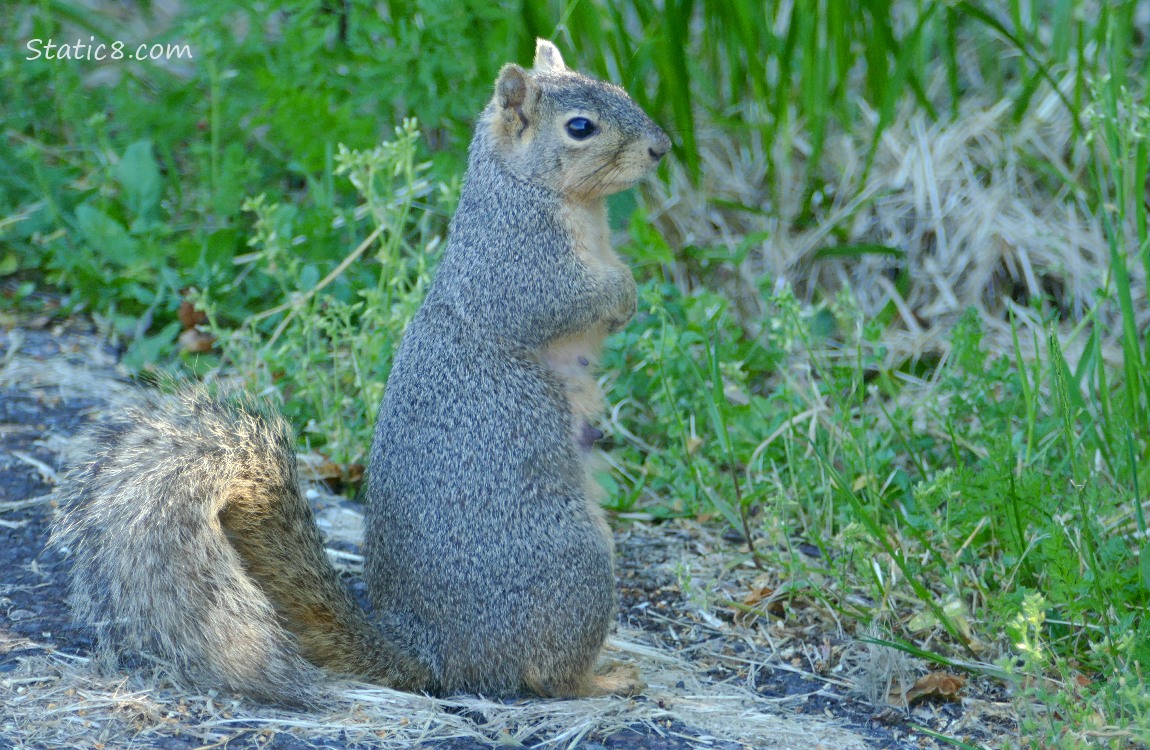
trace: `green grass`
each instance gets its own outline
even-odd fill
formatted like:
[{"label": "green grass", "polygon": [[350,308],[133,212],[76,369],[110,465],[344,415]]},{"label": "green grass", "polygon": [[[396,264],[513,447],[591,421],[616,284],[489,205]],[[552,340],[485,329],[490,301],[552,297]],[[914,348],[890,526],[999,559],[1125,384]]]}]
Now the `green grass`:
[{"label": "green grass", "polygon": [[[1031,153],[1034,181],[1102,226],[1109,246],[1109,281],[1077,319],[1056,299],[1025,299],[1009,319],[1010,345],[994,344],[974,309],[935,337],[946,344],[917,357],[894,357],[888,343],[903,329],[898,309],[864,313],[849,290],[798,300],[787,284],[758,277],[737,295],[723,279],[764,237],[736,238],[731,247],[673,247],[637,213],[624,251],[641,279],[640,315],[609,344],[605,369],[617,419],[612,471],[603,476],[612,509],[664,518],[687,515],[752,534],[746,558],[779,574],[791,599],[820,601],[854,634],[876,624],[881,640],[918,658],[1010,685],[1021,729],[1002,746],[1125,748],[1150,743],[1150,551],[1143,505],[1150,482],[1150,339],[1144,307],[1150,268],[1147,208],[1148,44],[1131,1],[1089,7],[1080,0],[1022,3],[826,0],[810,3],[650,0],[509,5],[441,2],[349,3],[236,4],[206,0],[166,25],[155,19],[143,40],[190,43],[195,61],[175,66],[26,61],[26,39],[82,33],[115,40],[117,23],[62,0],[10,3],[0,62],[0,304],[23,311],[92,315],[106,335],[124,342],[132,369],[238,373],[258,392],[275,395],[307,444],[344,466],[363,463],[392,352],[426,289],[458,191],[470,123],[503,61],[528,62],[535,35],[553,38],[580,67],[620,82],[675,135],[677,158],[696,181],[707,183],[698,138],[703,124],[769,154],[761,204],[739,208],[776,216],[786,191],[802,191],[795,226],[818,225],[826,214],[818,199],[835,177],[825,159],[830,139],[868,126],[872,144],[908,110],[937,122],[960,117],[977,103],[1005,99],[1019,124],[1054,83],[1074,136],[1060,165]],[[205,355],[180,352],[177,311],[184,300],[203,310],[219,346]],[[884,238],[841,243],[835,230],[819,262],[850,263],[869,256],[903,258]],[[636,203],[625,198],[612,205],[624,222]],[[798,546],[811,543],[824,553],[818,566]],[[873,144],[860,161],[875,168]],[[901,270],[896,287],[915,283]]]}]

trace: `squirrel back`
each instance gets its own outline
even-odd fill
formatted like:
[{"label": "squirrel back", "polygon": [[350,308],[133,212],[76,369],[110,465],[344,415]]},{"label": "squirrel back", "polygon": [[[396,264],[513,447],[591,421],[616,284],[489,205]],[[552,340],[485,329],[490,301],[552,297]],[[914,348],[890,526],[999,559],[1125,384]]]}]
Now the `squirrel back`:
[{"label": "squirrel back", "polygon": [[609,245],[604,198],[647,174],[669,149],[669,140],[620,89],[569,71],[554,45],[539,39],[534,69],[505,65],[475,131],[464,186],[437,276],[398,350],[376,424],[367,485],[365,576],[375,611],[371,619],[359,608],[326,558],[312,514],[298,486],[290,431],[283,420],[242,396],[213,397],[197,387],[169,396],[147,394],[94,429],[91,452],[62,485],[53,541],[71,551],[73,604],[78,618],[93,624],[106,646],[157,655],[179,673],[271,702],[310,703],[323,696],[322,669],[402,689],[569,696],[635,692],[643,687],[636,670],[626,665],[594,669],[615,611],[613,547],[588,477],[588,455],[601,398],[593,373],[604,338],[634,315],[635,281]]}]

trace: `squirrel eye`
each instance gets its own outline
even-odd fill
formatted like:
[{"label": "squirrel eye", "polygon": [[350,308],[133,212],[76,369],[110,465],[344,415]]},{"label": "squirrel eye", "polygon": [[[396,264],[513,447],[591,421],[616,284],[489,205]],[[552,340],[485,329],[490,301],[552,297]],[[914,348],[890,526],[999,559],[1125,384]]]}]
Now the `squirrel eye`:
[{"label": "squirrel eye", "polygon": [[568,134],[575,140],[583,140],[592,136],[597,132],[597,126],[592,121],[585,117],[574,117],[566,123],[566,129]]}]

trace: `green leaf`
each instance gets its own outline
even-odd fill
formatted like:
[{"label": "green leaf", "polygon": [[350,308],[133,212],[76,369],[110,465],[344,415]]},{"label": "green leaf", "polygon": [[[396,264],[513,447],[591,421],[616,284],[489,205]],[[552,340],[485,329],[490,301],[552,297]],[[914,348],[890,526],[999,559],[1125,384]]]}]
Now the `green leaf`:
[{"label": "green leaf", "polygon": [[308,290],[315,286],[320,281],[320,273],[318,268],[313,264],[307,264],[301,269],[297,283],[300,290]]},{"label": "green leaf", "polygon": [[885,255],[898,258],[902,258],[906,253],[899,248],[875,243],[859,243],[857,244],[847,244],[822,247],[815,252],[814,259],[821,259],[839,257],[853,258],[868,255]]},{"label": "green leaf", "polygon": [[145,140],[135,142],[128,147],[113,172],[123,188],[126,201],[133,217],[132,232],[137,233],[146,230],[156,222],[163,186],[160,171],[152,152],[152,141]]},{"label": "green leaf", "polygon": [[20,269],[20,263],[19,258],[14,251],[9,251],[0,261],[0,276],[10,275]]},{"label": "green leaf", "polygon": [[235,227],[226,227],[213,232],[206,237],[203,244],[202,257],[204,262],[210,266],[215,264],[225,268],[232,260],[235,255],[237,248],[241,246],[241,234]]},{"label": "green leaf", "polygon": [[133,340],[126,351],[122,361],[125,367],[134,372],[142,369],[151,363],[159,361],[164,353],[168,351],[173,346],[180,331],[180,322],[172,321],[157,333],[153,335],[143,335]]},{"label": "green leaf", "polygon": [[638,265],[673,263],[674,259],[673,251],[661,234],[648,221],[646,215],[642,212],[636,212],[632,217],[630,227],[632,237],[634,241],[627,249],[628,253]]},{"label": "green leaf", "polygon": [[75,216],[77,225],[85,241],[99,258],[113,263],[118,266],[122,267],[130,264],[138,259],[138,242],[128,234],[127,230],[120,223],[89,204],[85,203],[76,208]]},{"label": "green leaf", "polygon": [[1140,551],[1139,558],[1139,567],[1142,585],[1146,590],[1150,590],[1150,544],[1144,544]]},{"label": "green leaf", "polygon": [[225,149],[220,167],[220,175],[213,188],[212,201],[215,212],[221,217],[231,217],[238,214],[246,191],[245,181],[251,168],[247,152],[241,143],[232,143]]}]

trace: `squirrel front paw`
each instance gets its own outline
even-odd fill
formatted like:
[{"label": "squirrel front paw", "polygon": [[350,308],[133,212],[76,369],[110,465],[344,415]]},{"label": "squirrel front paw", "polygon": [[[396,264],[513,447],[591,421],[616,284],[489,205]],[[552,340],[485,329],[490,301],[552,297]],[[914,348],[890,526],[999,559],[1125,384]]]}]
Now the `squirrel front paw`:
[{"label": "squirrel front paw", "polygon": [[613,334],[623,329],[636,313],[637,309],[637,287],[629,269],[623,268],[618,286],[619,298],[617,303],[606,319],[609,333]]},{"label": "squirrel front paw", "polygon": [[604,433],[586,420],[582,420],[578,428],[576,443],[584,454],[591,451],[595,444],[604,437]]}]

